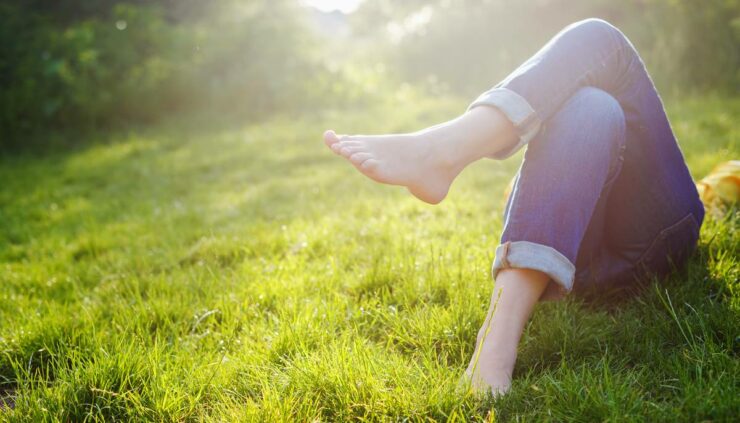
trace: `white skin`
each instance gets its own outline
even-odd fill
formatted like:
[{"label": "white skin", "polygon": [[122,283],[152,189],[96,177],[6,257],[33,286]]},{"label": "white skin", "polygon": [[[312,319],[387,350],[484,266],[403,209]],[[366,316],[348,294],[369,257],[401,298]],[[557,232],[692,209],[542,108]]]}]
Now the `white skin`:
[{"label": "white skin", "polygon": [[[489,107],[477,107],[452,120],[413,133],[372,136],[358,135],[338,135],[332,130],[324,132],[324,141],[332,151],[348,160],[361,173],[377,182],[405,187],[417,198],[431,204],[437,204],[445,198],[453,181],[461,171],[471,163],[494,154],[516,142],[517,137],[515,128],[497,109]],[[475,350],[464,376],[475,393],[503,394],[510,388],[519,340],[535,305],[549,282],[549,277],[541,272],[529,269],[506,268],[498,272],[487,316],[478,334]]]}]

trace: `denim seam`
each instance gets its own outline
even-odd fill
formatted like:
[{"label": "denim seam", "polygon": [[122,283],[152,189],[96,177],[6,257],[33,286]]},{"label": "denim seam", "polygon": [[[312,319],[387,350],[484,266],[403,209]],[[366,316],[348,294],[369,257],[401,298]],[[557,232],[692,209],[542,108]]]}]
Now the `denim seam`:
[{"label": "denim seam", "polygon": [[699,229],[700,227],[697,220],[693,213],[689,212],[688,214],[684,216],[679,219],[674,223],[664,228],[655,236],[646,249],[642,252],[637,260],[633,264],[634,267],[638,267],[642,264],[645,259],[647,255],[654,247],[657,243],[663,240],[668,232],[672,229],[682,224],[687,218],[691,217],[696,225]]},{"label": "denim seam", "polygon": [[616,158],[613,163],[610,167],[606,181],[604,185],[609,186],[615,181],[621,172],[623,165],[624,159],[624,155],[626,148],[626,141],[620,147]]},{"label": "denim seam", "polygon": [[503,244],[503,248],[501,258],[501,262],[502,266],[506,267],[510,267],[510,263],[508,261],[508,251],[510,244],[509,240]]}]

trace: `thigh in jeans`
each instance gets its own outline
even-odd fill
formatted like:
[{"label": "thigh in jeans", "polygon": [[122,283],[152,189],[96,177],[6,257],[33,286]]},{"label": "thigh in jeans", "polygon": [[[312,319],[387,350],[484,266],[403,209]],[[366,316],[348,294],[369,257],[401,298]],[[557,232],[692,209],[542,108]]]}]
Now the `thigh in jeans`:
[{"label": "thigh in jeans", "polygon": [[607,294],[637,287],[637,282],[653,275],[662,276],[667,274],[675,267],[681,266],[696,247],[703,213],[697,213],[695,204],[675,200],[676,182],[683,179],[679,177],[668,181],[656,177],[655,169],[666,167],[649,159],[654,156],[645,152],[644,143],[634,138],[628,138],[621,171],[617,177],[607,198],[603,198],[600,202],[590,224],[578,255],[574,291],[580,295]]}]

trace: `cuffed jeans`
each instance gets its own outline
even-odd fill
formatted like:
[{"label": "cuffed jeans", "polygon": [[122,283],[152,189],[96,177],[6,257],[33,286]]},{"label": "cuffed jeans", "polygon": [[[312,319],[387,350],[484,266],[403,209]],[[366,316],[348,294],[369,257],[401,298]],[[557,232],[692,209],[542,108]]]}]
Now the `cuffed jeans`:
[{"label": "cuffed jeans", "polygon": [[534,269],[546,273],[552,279],[542,298],[554,300],[572,291],[582,292],[626,289],[647,273],[664,274],[687,259],[697,243],[704,210],[655,88],[636,50],[619,30],[602,20],[590,19],[568,26],[504,80],[475,100],[470,107],[487,106],[497,108],[509,118],[519,132],[518,142],[496,154],[494,158],[505,159],[527,144],[527,149],[506,207],[504,228],[493,266],[494,278],[500,269],[509,267]]}]

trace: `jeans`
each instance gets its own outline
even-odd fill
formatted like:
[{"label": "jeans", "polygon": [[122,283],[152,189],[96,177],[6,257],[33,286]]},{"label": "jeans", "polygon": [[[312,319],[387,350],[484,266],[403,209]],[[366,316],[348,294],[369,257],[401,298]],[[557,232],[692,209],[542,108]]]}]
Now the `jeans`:
[{"label": "jeans", "polygon": [[648,274],[667,274],[673,266],[682,264],[695,248],[704,214],[704,209],[655,88],[636,50],[619,30],[602,20],[590,19],[567,26],[532,57],[501,82],[474,101],[470,107],[486,106],[498,108],[513,123],[519,134],[518,142],[493,156],[502,160],[528,145],[505,210],[504,228],[493,266],[493,275],[507,267],[535,269],[546,273],[551,279],[542,299],[557,299],[572,291],[576,293],[603,292],[628,288]]}]

